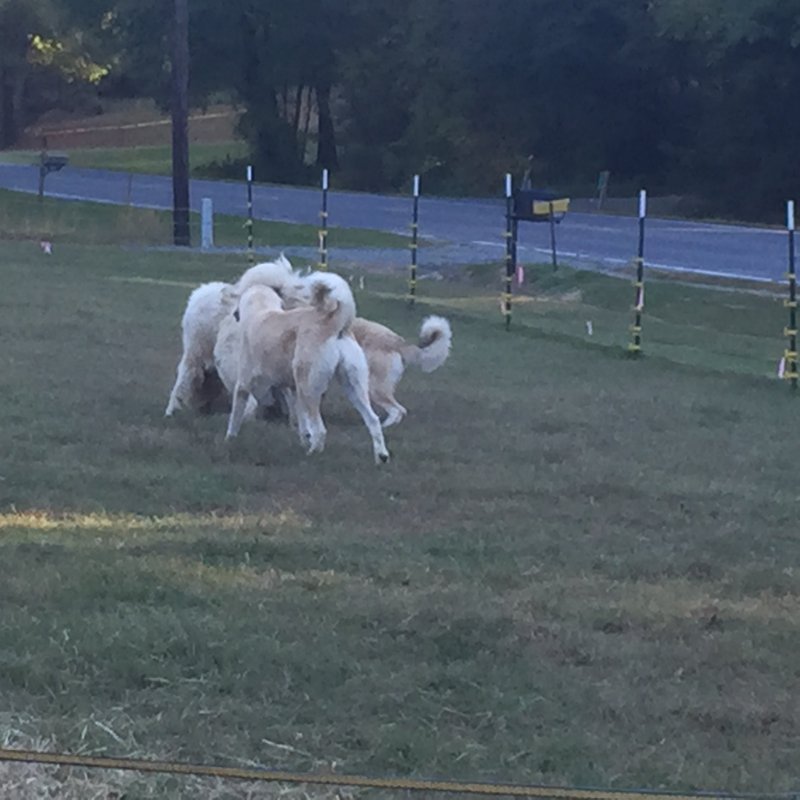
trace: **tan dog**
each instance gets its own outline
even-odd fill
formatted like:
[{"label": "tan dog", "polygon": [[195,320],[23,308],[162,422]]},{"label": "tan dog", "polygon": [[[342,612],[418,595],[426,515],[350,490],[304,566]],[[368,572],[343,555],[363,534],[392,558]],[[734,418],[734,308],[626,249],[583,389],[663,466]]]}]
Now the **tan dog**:
[{"label": "tan dog", "polygon": [[449,323],[444,317],[430,316],[423,320],[420,330],[418,345],[411,344],[398,334],[384,325],[361,318],[356,318],[350,329],[365,353],[369,369],[369,395],[373,405],[384,410],[387,414],[382,424],[385,428],[400,422],[408,411],[397,400],[394,393],[407,365],[418,365],[424,373],[431,372],[441,366],[448,357],[452,340],[452,331]]},{"label": "tan dog", "polygon": [[300,437],[310,453],[324,449],[326,430],[320,412],[321,400],[335,373],[339,372],[348,397],[361,415],[371,435],[376,463],[386,462],[388,457],[379,420],[370,406],[367,392],[368,368],[362,351],[353,338],[346,333],[355,316],[355,303],[347,283],[334,273],[325,273],[305,282],[305,304],[288,311],[282,309],[281,299],[275,291],[265,286],[253,286],[241,295],[235,315],[241,327],[238,354],[235,360],[237,375],[226,439],[238,435],[251,396],[260,401],[274,391],[294,391],[294,406]]}]

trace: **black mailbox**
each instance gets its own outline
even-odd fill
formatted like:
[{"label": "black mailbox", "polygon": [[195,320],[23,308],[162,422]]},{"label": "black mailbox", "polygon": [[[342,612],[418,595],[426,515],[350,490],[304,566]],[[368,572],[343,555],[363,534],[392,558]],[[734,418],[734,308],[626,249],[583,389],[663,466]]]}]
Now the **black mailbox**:
[{"label": "black mailbox", "polygon": [[557,223],[562,220],[569,208],[569,199],[545,190],[527,189],[517,191],[514,195],[514,215],[515,219],[528,221],[543,222],[550,220],[551,216]]},{"label": "black mailbox", "polygon": [[58,171],[68,164],[68,156],[64,153],[49,153],[43,150],[40,156],[39,163],[39,182],[38,195],[40,200],[44,197],[45,179],[49,173]]},{"label": "black mailbox", "polygon": [[68,156],[64,153],[49,153],[41,160],[41,168],[47,173],[58,171],[68,164]]}]

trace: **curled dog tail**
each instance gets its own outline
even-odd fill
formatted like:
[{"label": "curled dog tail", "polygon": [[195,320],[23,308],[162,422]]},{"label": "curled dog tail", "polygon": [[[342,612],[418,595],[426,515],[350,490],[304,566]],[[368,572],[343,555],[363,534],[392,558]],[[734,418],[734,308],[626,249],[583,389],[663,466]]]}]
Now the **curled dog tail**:
[{"label": "curled dog tail", "polygon": [[404,348],[402,355],[405,362],[418,366],[426,373],[431,372],[442,366],[449,356],[452,340],[452,334],[451,327],[447,319],[437,316],[429,316],[423,320],[420,330],[418,345],[409,345]]},{"label": "curled dog tail", "polygon": [[355,302],[350,288],[344,279],[333,273],[315,273],[306,279],[309,283],[309,293],[310,305],[329,318],[339,332],[347,328],[352,322],[355,317],[356,311]]},{"label": "curled dog tail", "polygon": [[234,285],[236,292],[242,294],[249,288],[256,285],[265,285],[279,291],[288,283],[296,278],[292,265],[283,253],[273,261],[256,264],[245,271]]}]

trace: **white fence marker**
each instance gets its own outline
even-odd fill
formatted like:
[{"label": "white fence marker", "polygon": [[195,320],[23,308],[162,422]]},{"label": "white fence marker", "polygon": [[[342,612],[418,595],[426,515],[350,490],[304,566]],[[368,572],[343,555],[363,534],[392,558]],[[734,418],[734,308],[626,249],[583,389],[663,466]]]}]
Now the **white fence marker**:
[{"label": "white fence marker", "polygon": [[207,250],[213,248],[214,244],[213,225],[213,203],[211,198],[203,198],[201,205],[201,250]]}]

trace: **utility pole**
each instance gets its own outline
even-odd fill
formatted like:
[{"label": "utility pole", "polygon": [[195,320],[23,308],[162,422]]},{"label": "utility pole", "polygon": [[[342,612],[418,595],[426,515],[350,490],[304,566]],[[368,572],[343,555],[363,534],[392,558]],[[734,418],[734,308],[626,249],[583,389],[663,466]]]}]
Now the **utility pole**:
[{"label": "utility pole", "polygon": [[188,0],[174,0],[174,12],[172,46],[172,92],[171,101],[172,123],[172,167],[173,189],[173,241],[176,246],[190,246],[189,205],[188,107],[189,56],[188,9]]}]

